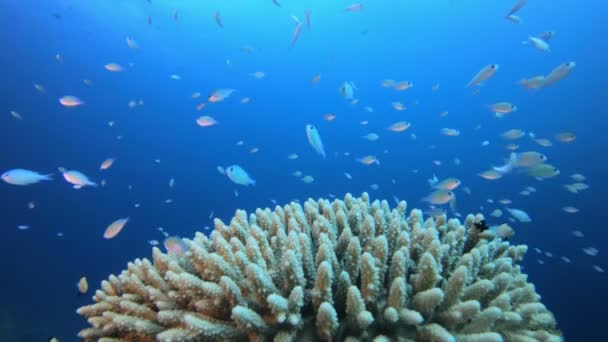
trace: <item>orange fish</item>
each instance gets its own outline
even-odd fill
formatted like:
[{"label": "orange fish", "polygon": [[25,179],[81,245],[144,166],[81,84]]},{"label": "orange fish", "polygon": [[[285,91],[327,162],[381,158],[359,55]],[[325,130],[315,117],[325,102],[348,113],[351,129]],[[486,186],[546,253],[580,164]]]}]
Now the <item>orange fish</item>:
[{"label": "orange fish", "polygon": [[113,164],[115,160],[114,158],[109,158],[105,160],[101,163],[100,170],[106,170],[110,168]]},{"label": "orange fish", "polygon": [[76,107],[81,105],[85,103],[77,97],[68,95],[69,96],[64,96],[59,99],[60,104],[66,107]]},{"label": "orange fish", "polygon": [[110,224],[105,231],[103,237],[106,239],[111,239],[118,235],[127,223],[129,221],[129,217],[125,217],[127,218],[122,218],[115,221]]}]

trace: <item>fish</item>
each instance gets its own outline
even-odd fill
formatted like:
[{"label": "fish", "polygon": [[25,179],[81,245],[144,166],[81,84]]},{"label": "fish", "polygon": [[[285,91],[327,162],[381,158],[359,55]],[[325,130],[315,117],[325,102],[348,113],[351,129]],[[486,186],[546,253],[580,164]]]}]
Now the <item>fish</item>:
[{"label": "fish", "polygon": [[505,173],[494,170],[488,170],[477,174],[481,177],[487,180],[494,180],[502,178],[502,177],[504,174]]},{"label": "fish", "polygon": [[517,111],[517,106],[511,103],[507,102],[499,102],[493,104],[489,106],[490,111],[494,112],[497,118],[500,118],[505,115],[513,112]]},{"label": "fish", "polygon": [[435,184],[433,184],[433,188],[443,190],[450,190],[448,191],[454,190],[460,186],[461,184],[460,180],[459,180],[455,178],[448,178],[444,180]]},{"label": "fish", "polygon": [[513,218],[522,223],[528,223],[532,221],[531,218],[528,213],[520,209],[505,207],[505,208]]},{"label": "fish", "polygon": [[363,7],[362,4],[358,3],[354,4],[353,4],[346,7],[345,10],[347,12],[356,12],[361,11]]},{"label": "fish", "polygon": [[538,89],[543,87],[545,82],[545,76],[539,75],[541,76],[536,76],[529,78],[524,78],[518,81],[518,84],[522,86],[523,88],[527,90],[531,90]]},{"label": "fish", "polygon": [[208,101],[212,103],[215,103],[223,101],[231,96],[237,90],[228,88],[226,89],[218,89],[212,92],[212,94],[208,96]]},{"label": "fish", "polygon": [[7,183],[12,185],[25,186],[34,184],[38,183],[42,181],[49,181],[53,180],[52,174],[41,174],[35,171],[24,169],[13,169],[5,172],[0,176],[1,179]]},{"label": "fish", "polygon": [[377,141],[379,139],[379,135],[375,133],[369,133],[366,135],[362,136],[362,138],[371,142]]},{"label": "fish", "polygon": [[455,137],[460,135],[460,131],[456,129],[450,128],[442,128],[441,130],[440,128],[440,133],[446,136]]},{"label": "fish", "polygon": [[312,84],[314,84],[318,83],[321,79],[321,75],[319,74],[318,74],[314,76],[313,77],[311,81]]},{"label": "fish", "polygon": [[348,172],[344,172],[345,177],[350,180],[351,178],[352,180],[352,175],[349,173]]},{"label": "fish", "polygon": [[361,158],[357,158],[356,161],[365,165],[371,165],[373,164],[380,165],[380,161],[378,160],[376,156],[370,155],[368,155]]},{"label": "fish", "polygon": [[107,170],[114,164],[115,160],[114,158],[108,158],[101,163],[100,167],[100,171]]},{"label": "fish", "polygon": [[547,42],[553,38],[555,36],[556,32],[554,31],[544,31],[538,35],[538,39],[539,38]]},{"label": "fish", "polygon": [[75,96],[69,95],[67,95],[60,98],[59,101],[60,104],[66,107],[75,107],[83,105],[84,103],[82,100]]},{"label": "fish", "polygon": [[553,145],[551,141],[547,139],[543,138],[534,139],[534,141],[539,145],[543,147],[551,147]]},{"label": "fish", "polygon": [[88,290],[88,283],[87,278],[83,276],[84,277],[81,277],[77,284],[78,292],[79,295],[85,295]]},{"label": "fish", "polygon": [[36,83],[34,83],[34,88],[41,93],[46,93],[46,91],[45,87],[40,84]]},{"label": "fish", "polygon": [[295,160],[299,158],[299,155],[294,153],[294,154],[287,155],[289,156],[287,158],[290,160]]},{"label": "fish", "polygon": [[298,39],[301,29],[301,23],[297,23],[293,33],[291,43],[291,47],[293,47]]},{"label": "fish", "polygon": [[407,129],[411,127],[411,124],[408,122],[404,121],[400,121],[394,123],[388,127],[388,130],[390,130],[394,132],[403,132],[407,130]]},{"label": "fish", "polygon": [[529,35],[528,40],[537,50],[544,52],[551,52],[550,47],[548,43],[546,41],[536,37],[530,36]]},{"label": "fish", "polygon": [[19,120],[23,120],[23,116],[19,113],[15,111],[10,111],[11,116],[16,119]]},{"label": "fish", "polygon": [[403,111],[407,109],[405,105],[404,105],[400,102],[392,102],[391,104],[394,110],[395,109],[397,111]]},{"label": "fish", "polygon": [[441,205],[446,204],[453,200],[455,197],[453,192],[448,190],[442,190],[440,189],[433,192],[427,196],[423,198],[423,200],[431,204],[436,205]]},{"label": "fish", "polygon": [[526,5],[527,1],[528,0],[518,0],[518,1],[509,11],[506,15],[506,17],[512,16],[513,15],[523,8]]},{"label": "fish", "polygon": [[120,65],[116,63],[108,63],[104,65],[104,67],[107,71],[114,72],[120,72],[124,71],[124,68]]},{"label": "fish", "polygon": [[404,91],[409,89],[413,87],[413,82],[407,81],[403,81],[396,83],[393,87],[394,90],[400,91]]},{"label": "fish", "polygon": [[220,166],[217,166],[217,168],[218,172],[222,175],[225,175],[226,173],[224,167]]},{"label": "fish", "polygon": [[586,177],[583,175],[579,173],[575,173],[575,174],[570,175],[570,179],[571,177],[574,181],[581,182],[586,180]]},{"label": "fish", "polygon": [[196,121],[197,124],[202,127],[208,127],[213,126],[219,124],[213,117],[209,116],[200,116]]},{"label": "fish", "polygon": [[526,170],[527,175],[534,177],[538,179],[545,179],[554,177],[560,175],[560,170],[554,166],[549,164],[540,164],[531,167]]},{"label": "fish", "polygon": [[216,11],[214,15],[214,18],[217,25],[221,28],[223,28],[224,27],[222,19],[220,15],[219,11]]},{"label": "fish", "polygon": [[326,155],[323,143],[320,135],[317,129],[314,125],[310,124],[306,124],[306,135],[309,143],[314,150],[325,159],[326,159]]},{"label": "fish", "polygon": [[525,135],[525,134],[526,133],[519,129],[512,129],[502,133],[501,135],[504,139],[513,140],[519,139]]},{"label": "fish", "polygon": [[569,75],[572,70],[576,65],[576,63],[571,61],[571,62],[562,63],[550,72],[549,75],[545,76],[545,80],[543,83],[543,87],[548,87],[546,86],[552,85],[565,78]]},{"label": "fish", "polygon": [[281,4],[277,1],[279,0],[272,0],[273,4],[278,7],[281,7]]},{"label": "fish", "polygon": [[503,214],[503,213],[500,209],[496,209],[489,215],[496,218],[500,218]]},{"label": "fish", "polygon": [[137,42],[132,38],[128,36],[125,39],[126,42],[128,47],[135,50],[139,48],[139,46]]},{"label": "fish", "polygon": [[109,225],[106,229],[103,235],[104,239],[111,239],[118,235],[122,230],[129,220],[129,216],[125,218],[121,218],[116,220]]},{"label": "fish", "polygon": [[78,171],[74,170],[68,170],[62,167],[57,168],[62,174],[64,178],[68,183],[73,184],[73,189],[80,189],[89,186],[93,187],[97,187],[97,184],[89,180],[89,178],[84,174]]},{"label": "fish", "polygon": [[311,25],[311,18],[310,20],[311,15],[311,11],[309,10],[308,9],[305,13],[305,20],[307,28],[308,29],[310,29]]},{"label": "fish", "polygon": [[351,81],[345,81],[340,85],[338,90],[342,97],[347,100],[353,100],[354,98],[354,92],[357,88],[355,84]]},{"label": "fish", "polygon": [[508,15],[510,16],[506,16],[506,19],[511,22],[518,24],[522,22],[522,21],[521,17],[514,15]]},{"label": "fish", "polygon": [[301,181],[307,184],[310,184],[314,182],[314,178],[312,176],[308,175],[307,175],[303,177],[302,176]]},{"label": "fish", "polygon": [[334,118],[338,117],[334,114],[330,113],[324,115],[324,120],[331,122],[332,121],[336,119]]},{"label": "fish", "polygon": [[570,192],[576,194],[581,191],[585,190],[589,188],[589,185],[582,183],[578,182],[580,183],[569,184],[565,184],[564,187]]},{"label": "fish", "polygon": [[545,163],[548,159],[546,155],[533,151],[528,151],[519,153],[513,152],[511,153],[507,162],[505,165],[498,167],[493,167],[493,170],[502,174],[506,174],[510,172],[515,168],[530,168]]},{"label": "fish", "polygon": [[174,178],[170,178],[169,183],[169,187],[172,188],[173,188],[175,184],[175,180]]},{"label": "fish", "polygon": [[568,132],[563,132],[556,135],[555,139],[563,143],[571,143],[575,141],[576,140],[576,136],[574,133]]},{"label": "fish", "polygon": [[248,173],[239,165],[230,165],[225,170],[226,174],[230,180],[236,184],[247,186],[256,186],[256,181],[250,177]]},{"label": "fish", "polygon": [[168,254],[176,255],[180,256],[184,254],[188,249],[187,245],[185,243],[180,237],[176,236],[170,236],[172,237],[168,237],[164,240],[163,244],[166,249]]},{"label": "fish", "polygon": [[499,64],[491,64],[487,66],[486,66],[479,71],[471,80],[467,85],[467,87],[478,86],[492,77],[493,77],[499,68]]}]

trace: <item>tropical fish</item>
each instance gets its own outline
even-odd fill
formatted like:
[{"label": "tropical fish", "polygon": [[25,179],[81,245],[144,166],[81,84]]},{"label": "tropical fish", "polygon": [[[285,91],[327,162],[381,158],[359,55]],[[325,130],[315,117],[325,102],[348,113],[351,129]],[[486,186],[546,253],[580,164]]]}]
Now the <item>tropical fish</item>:
[{"label": "tropical fish", "polygon": [[548,159],[545,155],[534,151],[527,151],[529,152],[514,153],[516,152],[511,153],[507,162],[505,165],[498,167],[493,167],[493,171],[494,170],[502,174],[510,173],[514,168],[527,168],[534,167],[541,164],[546,162]]},{"label": "tropical fish", "polygon": [[528,223],[532,221],[529,215],[524,211],[520,209],[505,207],[505,208],[513,218],[514,218],[520,222],[524,223]]},{"label": "tropical fish", "polygon": [[3,173],[1,176],[2,180],[9,184],[16,185],[24,186],[33,184],[38,183],[42,181],[48,181],[52,180],[52,174],[48,174],[44,175],[37,172],[25,169],[13,169]]},{"label": "tropical fish", "polygon": [[77,286],[79,295],[85,295],[88,290],[88,282],[86,278],[86,277],[82,276],[77,284]]},{"label": "tropical fish", "polygon": [[349,100],[353,100],[354,98],[354,91],[357,89],[356,85],[352,82],[343,82],[340,86],[339,88],[339,92],[343,98]]},{"label": "tropical fish", "polygon": [[513,112],[517,110],[517,106],[511,103],[507,102],[499,102],[493,104],[489,106],[490,111],[494,112],[497,118],[499,118],[505,115]]},{"label": "tropical fish", "polygon": [[314,178],[312,176],[308,175],[301,178],[301,179],[304,183],[309,184],[313,182],[314,182]]},{"label": "tropical fish", "polygon": [[371,142],[377,141],[379,139],[379,135],[375,133],[369,133],[369,134],[362,136],[362,138],[367,140]]},{"label": "tropical fish", "polygon": [[187,245],[186,245],[182,239],[176,236],[170,236],[172,237],[168,237],[164,240],[163,244],[169,254],[177,255],[180,256],[184,254],[188,249]]},{"label": "tropical fish", "polygon": [[453,192],[448,190],[441,190],[441,189],[433,192],[424,198],[423,200],[431,204],[436,205],[441,205],[446,204],[453,200],[455,197]]},{"label": "tropical fish", "polygon": [[528,41],[538,50],[544,52],[550,52],[550,47],[548,43],[546,41],[536,37],[528,36]]},{"label": "tropical fish", "polygon": [[375,164],[379,165],[380,163],[376,156],[370,155],[368,155],[361,158],[356,159],[356,161],[365,165],[370,165]]},{"label": "tropical fish", "polygon": [[218,123],[213,117],[209,116],[200,116],[196,121],[199,126],[204,127],[208,127],[213,126],[218,124]]},{"label": "tropical fish", "polygon": [[77,97],[75,96],[68,95],[61,97],[59,100],[60,104],[66,107],[76,107],[84,104],[84,102]]},{"label": "tropical fish", "polygon": [[104,67],[105,69],[111,72],[120,72],[124,71],[124,68],[120,65],[116,63],[108,63],[104,65]]},{"label": "tropical fish", "polygon": [[460,131],[456,129],[450,128],[442,128],[440,131],[440,133],[446,136],[455,137],[460,135]]},{"label": "tropical fish", "polygon": [[74,189],[79,189],[88,186],[97,187],[97,184],[89,180],[87,176],[80,172],[75,170],[68,170],[62,167],[57,168],[62,174],[64,178],[68,183],[73,184]]},{"label": "tropical fish", "polygon": [[512,129],[502,133],[501,135],[504,139],[513,140],[519,139],[525,135],[525,134],[526,133],[519,129]]},{"label": "tropical fish", "polygon": [[481,177],[487,180],[495,180],[503,177],[503,173],[495,170],[488,170],[486,171],[482,172],[478,175]]},{"label": "tropical fish", "polygon": [[299,158],[298,154],[294,154],[296,153],[288,155],[287,159],[288,158],[290,160],[295,160]]},{"label": "tropical fish", "polygon": [[551,73],[545,77],[545,82],[544,80],[543,87],[545,87],[554,84],[568,76],[573,68],[576,66],[576,62],[568,62],[561,64],[551,71]]},{"label": "tropical fish", "polygon": [[409,122],[403,121],[393,123],[390,127],[389,125],[388,129],[394,132],[402,132],[406,130],[411,127],[411,124]]},{"label": "tropical fish", "polygon": [[208,101],[212,103],[220,102],[230,97],[236,90],[234,89],[217,89],[208,97]]},{"label": "tropical fish", "polygon": [[125,217],[127,218],[121,218],[116,220],[109,225],[106,229],[103,235],[104,239],[111,239],[118,235],[127,223],[129,221],[129,217]]},{"label": "tropical fish", "polygon": [[403,81],[396,83],[392,88],[398,91],[404,91],[409,89],[413,87],[413,83],[409,81]]},{"label": "tropical fish", "polygon": [[114,164],[115,160],[114,158],[108,158],[102,162],[100,166],[100,170],[107,170]]},{"label": "tropical fish", "polygon": [[560,173],[559,169],[552,165],[548,164],[538,164],[527,169],[526,171],[527,175],[534,177],[538,179],[545,179],[554,177],[559,175]]},{"label": "tropical fish", "polygon": [[291,44],[292,48],[295,44],[299,36],[301,29],[301,23],[297,22],[299,23],[297,23],[292,36]]},{"label": "tropical fish", "polygon": [[216,11],[214,15],[214,18],[217,25],[221,28],[225,27],[223,25],[223,24],[219,11]]},{"label": "tropical fish", "polygon": [[314,125],[310,124],[306,124],[306,135],[309,143],[315,151],[319,154],[326,160],[326,156],[324,146],[319,133],[317,129]]},{"label": "tropical fish", "polygon": [[527,79],[525,78],[517,82],[526,90],[538,89],[544,86],[545,81],[545,77],[541,75],[542,76],[535,76]]},{"label": "tropical fish", "polygon": [[238,165],[230,165],[225,170],[226,174],[230,180],[236,184],[247,186],[251,185],[255,187],[256,181],[252,179],[244,169]]},{"label": "tropical fish", "polygon": [[467,87],[476,86],[480,85],[480,84],[494,76],[496,72],[499,68],[499,64],[492,64],[487,66],[486,66],[479,71],[471,80],[467,85]]},{"label": "tropical fish", "polygon": [[450,190],[448,191],[454,190],[459,187],[461,183],[458,179],[454,178],[448,178],[444,180],[433,185],[434,188],[442,190]]},{"label": "tropical fish", "polygon": [[576,140],[576,136],[574,133],[568,132],[564,132],[556,135],[555,139],[563,143],[570,143]]},{"label": "tropical fish", "polygon": [[511,9],[506,15],[506,17],[508,17],[515,14],[517,12],[523,7],[526,5],[527,1],[528,0],[518,0],[518,1]]}]

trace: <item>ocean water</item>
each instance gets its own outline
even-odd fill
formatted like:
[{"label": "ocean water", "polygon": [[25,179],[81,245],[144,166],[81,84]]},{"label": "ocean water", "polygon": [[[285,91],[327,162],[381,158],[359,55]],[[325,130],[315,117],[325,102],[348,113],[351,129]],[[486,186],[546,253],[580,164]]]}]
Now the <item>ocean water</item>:
[{"label": "ocean water", "polygon": [[[605,95],[608,26],[603,23],[608,7],[601,1],[531,1],[516,14],[523,19],[518,25],[503,18],[515,0],[455,0],[361,1],[362,11],[346,12],[349,1],[282,1],[279,8],[270,0],[200,1],[189,0],[35,1],[4,0],[0,2],[0,71],[0,170],[23,168],[54,174],[54,180],[24,187],[0,183],[0,208],[2,215],[0,341],[45,341],[53,335],[61,341],[77,341],[77,332],[88,324],[74,310],[91,302],[90,293],[111,273],[119,273],[129,260],[151,256],[150,240],[164,240],[160,227],[170,235],[192,237],[197,230],[210,233],[214,216],[227,222],[237,209],[253,210],[299,200],[369,192],[372,199],[407,200],[410,208],[429,208],[422,199],[431,191],[426,179],[456,177],[463,184],[455,190],[458,214],[483,213],[490,224],[509,223],[517,233],[511,241],[531,247],[522,264],[568,341],[607,341],[608,334],[603,327],[608,287],[605,231],[607,181]],[[510,154],[500,133],[510,129],[522,129],[527,135],[515,141],[521,151],[541,151],[561,171],[557,177],[540,181],[515,171],[497,180],[484,180],[478,173],[504,163]],[[516,83],[522,78],[546,74],[568,60],[577,64],[568,77],[555,84],[535,91],[526,91]],[[62,179],[57,167],[79,170],[96,182],[108,181],[104,187],[76,189]],[[508,206],[523,209],[533,218],[531,223],[510,222],[507,212],[501,219],[489,216],[505,197],[514,202]],[[253,188],[234,184],[216,168],[238,163],[257,181]],[[324,160],[307,143],[305,125],[317,126],[328,156]],[[495,63],[500,65],[498,72],[480,87],[464,87],[482,67]],[[521,42],[546,30],[555,30],[548,53]],[[502,100],[515,104],[518,110],[498,120],[486,107]],[[573,195],[564,188],[575,172],[585,175],[589,189]],[[237,89],[227,100],[196,109],[215,89]],[[131,218],[121,233],[111,240],[102,238],[107,225],[121,217]],[[384,79],[413,81],[414,86],[405,92],[380,86]],[[342,97],[338,88],[346,80],[356,84],[356,105]],[[60,96],[77,95],[85,104],[71,109],[60,104]],[[385,129],[397,120],[412,123],[408,130],[399,134]],[[76,282],[85,275],[91,287],[87,295],[78,296]],[[208,114],[220,123],[211,127],[198,126],[195,119]],[[564,144],[554,137],[561,132],[574,132],[576,141]],[[374,154],[381,164],[364,166],[355,159]],[[110,156],[117,159],[111,169],[100,172],[99,163]],[[538,146],[528,134],[552,140],[552,147]],[[296,24],[292,15],[302,22],[301,32],[293,47],[291,41]],[[291,174],[298,170],[315,178],[309,185]],[[108,62],[122,65],[123,72],[110,72],[103,68]],[[446,127],[460,130],[457,138],[439,134]],[[381,138],[372,143],[360,137],[373,131]],[[131,50],[124,39],[131,36],[140,47]],[[220,29],[213,18],[218,10],[225,26]],[[395,111],[390,103],[402,102],[408,110]],[[529,185],[538,190],[527,196],[519,194]],[[590,246],[600,251],[595,257],[582,251]],[[567,205],[581,210],[575,214],[561,210]],[[309,29],[304,22],[305,11],[311,12]],[[257,71],[266,73],[261,80],[249,75]],[[337,115],[333,122],[323,119],[328,112]],[[11,110],[20,113],[22,121],[11,116]],[[34,83],[44,86],[44,93],[34,89]],[[294,152],[300,156],[294,161],[286,157]],[[130,109],[131,100],[144,103]]]}]

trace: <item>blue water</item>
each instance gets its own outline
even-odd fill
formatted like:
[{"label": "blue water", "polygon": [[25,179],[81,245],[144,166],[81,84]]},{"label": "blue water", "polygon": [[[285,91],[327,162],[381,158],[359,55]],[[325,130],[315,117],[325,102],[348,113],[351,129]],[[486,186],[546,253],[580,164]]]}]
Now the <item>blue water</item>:
[{"label": "blue water", "polygon": [[[149,239],[163,240],[157,226],[174,235],[188,237],[212,224],[210,214],[227,221],[238,207],[249,210],[294,200],[368,191],[373,198],[404,199],[413,207],[427,207],[420,199],[429,193],[427,181],[435,173],[439,178],[458,177],[464,185],[456,191],[459,213],[489,212],[502,206],[486,202],[508,197],[533,217],[531,224],[509,223],[517,230],[513,241],[531,246],[523,265],[568,341],[607,341],[608,333],[602,328],[608,284],[606,273],[597,272],[592,265],[608,269],[606,253],[606,146],[605,92],[608,26],[603,24],[608,7],[604,2],[532,1],[518,13],[524,21],[516,25],[503,19],[515,0],[363,1],[363,12],[344,13],[349,1],[284,1],[279,9],[269,0],[234,1],[152,0],[27,1],[3,0],[0,4],[0,71],[0,169],[24,168],[55,173],[56,181],[22,187],[0,183],[2,223],[0,325],[0,341],[44,341],[51,336],[70,342],[87,323],[73,311],[90,301],[90,296],[77,296],[76,281],[85,274],[93,290],[110,273],[119,273],[132,258],[150,256]],[[513,127],[553,139],[554,146],[544,149],[527,138],[517,141],[522,150],[538,150],[562,171],[558,177],[540,182],[524,175],[512,175],[490,182],[476,175],[509,156],[499,134]],[[568,78],[541,91],[525,92],[515,82],[521,78],[545,74],[564,61],[576,61],[576,67]],[[107,179],[107,187],[73,190],[56,171],[59,166],[80,170],[96,181]],[[235,185],[215,168],[239,163],[258,183],[252,188]],[[499,63],[499,72],[474,96],[464,86],[485,64]],[[556,30],[549,54],[521,44],[523,39],[546,30]],[[328,160],[323,160],[307,144],[304,127],[310,123],[317,126],[326,146]],[[217,88],[235,88],[238,92],[222,103],[210,104],[199,113],[194,107]],[[563,188],[572,173],[584,173],[591,188],[574,196]],[[518,111],[498,121],[485,107],[500,100],[516,103]],[[131,219],[120,235],[110,241],[101,238],[106,225],[125,215]],[[292,14],[304,21],[305,10],[312,10],[310,31],[304,26],[294,48],[289,47],[295,25]],[[359,104],[353,105],[341,98],[337,88],[343,81],[354,81]],[[404,93],[379,86],[383,79],[410,80],[415,86]],[[76,108],[63,108],[57,100],[64,95],[78,95],[86,104]],[[398,135],[384,128],[402,119],[412,123],[411,129]],[[573,131],[578,138],[571,145],[554,141],[555,133]],[[199,115],[213,115],[221,124],[205,128],[194,123]],[[364,166],[353,159],[370,154],[378,156],[381,165]],[[124,73],[110,73],[102,67],[111,61],[125,66]],[[110,156],[118,159],[109,171],[99,172],[99,163]],[[298,169],[316,179],[308,185],[290,174]],[[443,126],[461,130],[459,138],[439,135]],[[371,131],[380,134],[380,140],[372,143],[360,138]],[[135,51],[126,45],[125,36],[133,37],[141,47]],[[409,110],[397,113],[390,104],[400,100]],[[518,194],[528,185],[539,190],[528,197]],[[212,17],[219,10],[225,27],[218,28]],[[267,77],[258,81],[247,74],[263,70]],[[560,209],[570,204],[581,210],[575,215]],[[597,257],[584,254],[585,246],[599,249]],[[145,105],[130,109],[127,102],[142,99]],[[338,115],[332,123],[322,119],[326,112]],[[247,44],[256,50],[248,55],[239,49]],[[44,85],[46,94],[34,90],[33,83]],[[10,110],[19,112],[25,120],[11,118]],[[586,235],[580,239],[571,234],[576,228]],[[315,74],[322,75],[319,84],[310,84]],[[292,152],[301,156],[295,162],[286,158]],[[552,253],[554,257],[538,254],[533,248]],[[191,99],[192,92],[201,92],[201,99]],[[172,20],[173,9],[179,12],[179,21]],[[508,217],[488,220],[497,225]],[[93,86],[84,86],[82,79],[91,79]],[[441,84],[438,93],[430,89],[435,83]],[[245,96],[252,98],[249,104],[239,102]],[[363,106],[373,106],[374,113],[364,111]],[[473,191],[468,195],[461,190],[465,185]],[[170,79],[171,74],[181,75],[181,80]],[[31,226],[22,232],[17,225]],[[174,189],[167,185],[174,178]]]}]

